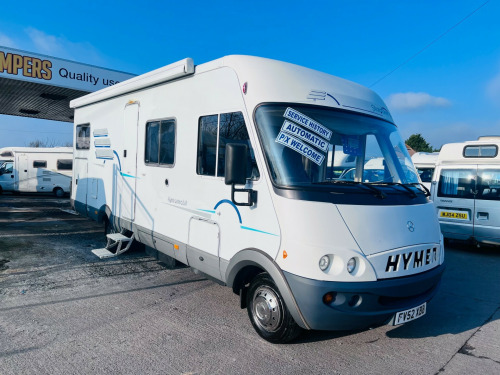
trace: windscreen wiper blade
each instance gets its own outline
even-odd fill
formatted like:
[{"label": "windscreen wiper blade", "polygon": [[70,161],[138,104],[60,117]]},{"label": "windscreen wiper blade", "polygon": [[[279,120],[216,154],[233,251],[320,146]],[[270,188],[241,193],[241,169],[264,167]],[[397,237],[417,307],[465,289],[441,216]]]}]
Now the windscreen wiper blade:
[{"label": "windscreen wiper blade", "polygon": [[418,196],[416,192],[406,185],[398,182],[385,182],[383,183],[379,183],[381,184],[391,186],[399,186],[403,188],[410,194],[412,198],[416,198]]},{"label": "windscreen wiper blade", "polygon": [[[379,189],[372,185],[361,182],[346,180],[331,180],[333,181],[327,183],[339,183],[342,184],[356,185],[364,187],[370,190],[375,193],[375,197],[382,199],[384,199],[387,197],[385,193]],[[324,181],[326,182],[322,182],[319,184],[324,184],[328,182]]]},{"label": "windscreen wiper blade", "polygon": [[[419,182],[420,183],[415,183],[411,185],[415,186],[418,190],[422,191],[425,195],[425,196],[429,197],[431,194],[429,190],[424,184]],[[423,190],[419,189],[422,188],[423,188]]]}]

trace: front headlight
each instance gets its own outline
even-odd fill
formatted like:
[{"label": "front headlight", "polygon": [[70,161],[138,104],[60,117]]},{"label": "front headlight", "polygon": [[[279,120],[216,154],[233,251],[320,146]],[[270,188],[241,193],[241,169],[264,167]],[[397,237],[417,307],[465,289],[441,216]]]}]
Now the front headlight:
[{"label": "front headlight", "polygon": [[352,274],[356,267],[356,259],[351,257],[347,263],[347,271],[351,274]]},{"label": "front headlight", "polygon": [[319,268],[323,271],[324,271],[329,267],[330,263],[330,259],[328,255],[325,255],[321,257],[319,261]]}]

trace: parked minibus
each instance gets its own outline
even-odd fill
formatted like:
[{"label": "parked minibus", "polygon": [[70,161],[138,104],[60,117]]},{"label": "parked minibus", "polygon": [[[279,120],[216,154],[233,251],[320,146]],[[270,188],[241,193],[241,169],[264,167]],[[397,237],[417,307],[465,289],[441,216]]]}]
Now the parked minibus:
[{"label": "parked minibus", "polygon": [[500,141],[500,137],[494,136],[486,136],[474,141],[446,144],[442,148],[438,158],[432,184],[432,195],[436,208],[442,232],[445,238],[474,241],[475,243],[500,244],[500,156],[498,152]]},{"label": "parked minibus", "polygon": [[[421,185],[404,143],[384,102],[372,90],[334,76],[288,63],[250,56],[228,56],[197,66],[189,58],[74,100],[70,104],[75,110],[75,139],[72,202],[78,212],[104,224],[110,231],[107,248],[133,239],[202,273],[234,290],[258,335],[271,342],[289,342],[303,330],[345,330],[360,329],[388,323],[398,325],[422,317],[427,311],[427,303],[436,293],[444,267],[444,248],[434,207]],[[363,181],[366,160],[379,158],[383,179]],[[352,179],[340,179],[344,171],[353,168]],[[93,250],[101,257],[107,257],[106,248]],[[200,310],[207,301],[199,300]]]}]

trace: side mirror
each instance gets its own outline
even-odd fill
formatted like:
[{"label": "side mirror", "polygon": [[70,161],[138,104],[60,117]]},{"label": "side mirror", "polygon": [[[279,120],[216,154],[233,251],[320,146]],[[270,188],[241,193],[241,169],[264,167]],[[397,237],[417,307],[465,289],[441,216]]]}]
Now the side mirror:
[{"label": "side mirror", "polygon": [[[246,185],[247,176],[248,145],[242,144],[236,144],[231,143],[226,144],[225,159],[225,185],[232,185],[231,199],[234,204],[240,206],[251,206],[255,204],[257,199],[257,192],[250,189],[236,189],[234,185]],[[235,193],[247,193],[247,198],[246,202],[237,202],[235,199]]]}]

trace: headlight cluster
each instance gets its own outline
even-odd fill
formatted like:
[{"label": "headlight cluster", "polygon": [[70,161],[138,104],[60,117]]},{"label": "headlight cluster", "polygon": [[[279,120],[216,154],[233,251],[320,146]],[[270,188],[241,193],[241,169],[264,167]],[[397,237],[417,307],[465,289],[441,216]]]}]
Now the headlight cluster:
[{"label": "headlight cluster", "polygon": [[[323,272],[327,271],[331,264],[331,256],[329,255],[323,255],[319,260],[319,267]],[[348,260],[346,267],[346,269],[349,274],[354,274],[352,273],[356,270],[357,264],[356,258],[353,257]]]}]

